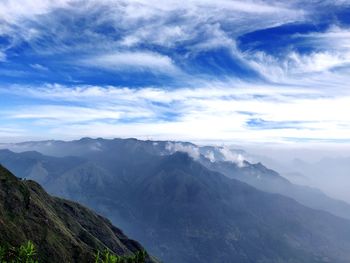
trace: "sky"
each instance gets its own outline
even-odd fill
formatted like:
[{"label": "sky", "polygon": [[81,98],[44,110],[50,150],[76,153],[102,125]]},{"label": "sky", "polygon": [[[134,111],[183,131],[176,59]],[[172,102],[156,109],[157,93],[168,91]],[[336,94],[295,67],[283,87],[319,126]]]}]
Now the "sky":
[{"label": "sky", "polygon": [[219,0],[156,1],[152,0],[54,0],[0,0],[0,142],[40,139],[74,139],[82,137],[136,137],[142,139],[246,143],[348,145],[350,141],[350,0],[292,0],[288,1],[264,0],[231,1]]}]

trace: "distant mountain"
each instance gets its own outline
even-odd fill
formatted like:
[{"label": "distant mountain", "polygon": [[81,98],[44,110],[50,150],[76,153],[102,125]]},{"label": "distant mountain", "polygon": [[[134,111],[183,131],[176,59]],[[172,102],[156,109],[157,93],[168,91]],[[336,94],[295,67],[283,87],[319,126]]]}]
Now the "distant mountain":
[{"label": "distant mountain", "polygon": [[[169,263],[194,263],[206,261],[213,262],[261,262],[266,263],[289,262],[308,263],[319,262],[346,263],[350,257],[350,224],[348,220],[342,219],[325,212],[313,210],[281,195],[262,192],[258,188],[271,192],[274,185],[278,187],[285,185],[285,193],[296,187],[273,171],[268,169],[261,164],[252,164],[244,160],[244,152],[223,147],[199,147],[191,143],[140,141],[134,139],[96,140],[86,138],[81,140],[69,142],[30,143],[34,149],[57,157],[50,157],[36,153],[37,159],[32,158],[34,166],[29,165],[21,171],[31,171],[19,175],[23,177],[44,174],[36,178],[45,178],[44,186],[51,193],[84,203],[109,218],[129,235],[142,242],[149,251]],[[28,160],[24,153],[15,153],[7,151],[0,152],[0,162],[9,164],[18,158]],[[52,173],[52,162],[61,165],[62,174]],[[28,149],[29,144],[12,146],[11,150]],[[77,164],[70,167],[64,163],[71,163],[70,158],[76,159]],[[28,167],[40,167],[34,171]]]},{"label": "distant mountain", "polygon": [[84,138],[79,140],[69,141],[57,141],[53,140],[49,141],[43,141],[16,143],[0,144],[0,149],[8,149],[14,152],[36,151],[46,155],[58,157],[75,156],[97,156],[97,155],[110,153],[116,155],[122,154],[124,151],[127,155],[132,153],[137,154],[168,155],[177,152],[186,152],[192,157],[196,159],[202,156],[212,161],[222,161],[243,162],[246,155],[249,155],[242,150],[219,146],[199,146],[188,142],[166,141],[143,141],[132,138],[128,139],[113,139],[111,140],[99,138],[98,139]]},{"label": "distant mountain", "polygon": [[[290,163],[290,171],[294,171],[305,176],[305,181],[314,185],[326,191],[335,196],[339,196],[342,200],[350,201],[350,195],[349,191],[350,185],[350,157],[329,157],[320,159],[316,162],[308,162],[296,159]],[[296,162],[300,165],[295,166]]]},{"label": "distant mountain", "polygon": [[260,161],[270,168],[276,171],[293,183],[300,185],[305,185],[317,188],[328,195],[346,202],[350,203],[350,193],[348,189],[350,188],[350,157],[340,155],[344,154],[340,152],[338,157],[335,153],[325,151],[322,155],[330,155],[327,157],[323,157],[316,161],[314,155],[311,150],[310,154],[312,161],[304,157],[302,159],[297,157],[293,158],[291,156],[297,156],[302,153],[295,152],[290,154],[292,159],[284,158],[286,157],[273,159],[263,156],[255,155],[253,160]]},{"label": "distant mountain", "polygon": [[227,177],[239,180],[249,184],[263,191],[280,194],[294,199],[302,204],[310,207],[316,209],[327,211],[335,215],[349,219],[350,219],[350,205],[343,201],[331,198],[316,188],[294,184],[274,171],[265,167],[262,163],[252,164],[246,162],[242,165],[237,165],[236,163],[224,161],[212,162],[205,159],[201,159],[201,163],[211,170],[219,172],[227,176]]},{"label": "distant mountain", "polygon": [[37,181],[42,184],[46,184],[51,178],[60,176],[67,171],[81,164],[86,162],[86,160],[78,157],[69,156],[67,157],[58,158],[47,156],[35,151],[31,151],[20,153],[15,153],[11,151],[7,150],[0,150],[0,162],[10,169],[13,173],[19,176],[29,179]]},{"label": "distant mountain", "polygon": [[[280,194],[290,197],[304,205],[329,212],[335,215],[350,219],[350,205],[345,202],[331,198],[317,189],[293,184],[273,170],[267,168],[261,163],[252,164],[246,160],[254,158],[243,150],[214,146],[199,146],[186,142],[158,141],[142,141],[134,139],[115,139],[111,140],[83,138],[79,140],[66,142],[62,141],[27,142],[23,143],[1,145],[21,153],[16,154],[7,150],[0,150],[0,160],[15,173],[21,176],[36,180],[45,186],[51,192],[61,196],[66,196],[66,185],[72,184],[71,179],[67,183],[63,181],[72,174],[82,173],[86,175],[83,180],[104,180],[116,174],[128,178],[135,163],[143,161],[147,165],[152,165],[155,157],[168,155],[178,152],[185,152],[194,159],[209,169],[221,173],[226,176],[245,182],[263,191]],[[41,155],[31,151],[38,151],[45,155]],[[59,158],[49,157],[46,154],[58,157]],[[55,179],[60,176],[60,181]],[[51,179],[55,183],[49,183]],[[15,162],[16,166],[10,163]],[[22,152],[28,150],[32,152]]]},{"label": "distant mountain", "polygon": [[116,221],[122,217],[124,222],[132,222],[133,228],[128,229],[132,236],[136,236],[143,240],[148,247],[167,262],[201,262],[205,259],[210,262],[317,262],[346,262],[350,256],[346,249],[350,244],[350,222],[319,211],[312,210],[302,206],[290,199],[261,192],[245,184],[235,180],[231,180],[217,173],[213,172],[196,162],[186,154],[176,152],[174,155],[163,157],[151,171],[145,171],[144,176],[137,178],[128,190],[131,194],[122,204],[116,195],[105,194],[104,198],[111,200],[104,209],[107,211],[116,207],[126,206],[129,213],[121,215],[114,213],[108,215]]},{"label": "distant mountain", "polygon": [[[76,203],[70,201],[52,197],[43,190],[40,185],[33,181],[21,180],[17,178],[2,166],[0,166],[0,245],[6,245],[17,246],[29,240],[33,241],[38,247],[38,257],[41,262],[94,262],[96,250],[108,249],[118,255],[130,255],[144,249],[136,242],[126,237],[119,229],[115,227],[106,219],[94,213],[88,209]],[[148,257],[146,262],[157,262]]]}]

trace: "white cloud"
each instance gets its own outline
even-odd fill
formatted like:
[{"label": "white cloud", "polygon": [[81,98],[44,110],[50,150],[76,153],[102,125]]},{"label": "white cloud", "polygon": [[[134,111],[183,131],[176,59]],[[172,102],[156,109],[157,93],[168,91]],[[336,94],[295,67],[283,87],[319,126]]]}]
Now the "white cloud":
[{"label": "white cloud", "polygon": [[0,2],[0,18],[6,22],[11,24],[14,23],[18,23],[22,20],[30,18],[34,16],[44,14],[51,11],[55,8],[63,8],[68,7],[70,0],[38,0],[34,1],[28,0],[4,0]]},{"label": "white cloud", "polygon": [[293,37],[298,38],[303,40],[305,44],[311,45],[318,48],[318,49],[323,48],[329,50],[334,50],[338,51],[343,50],[348,51],[350,48],[350,30],[347,28],[342,28],[337,26],[333,26],[324,32],[314,32],[306,34],[297,34]]},{"label": "white cloud", "polygon": [[204,155],[204,157],[208,159],[209,161],[213,163],[214,162],[216,161],[214,154],[214,152],[212,151],[207,151]]},{"label": "white cloud", "polygon": [[123,70],[127,69],[142,70],[148,69],[149,70],[153,70],[161,72],[167,72],[172,73],[177,71],[176,66],[173,64],[172,59],[167,56],[152,52],[142,52],[120,52],[98,55],[94,56],[84,59],[80,60],[77,64],[93,67],[101,68],[111,70]]},{"label": "white cloud", "polygon": [[[222,161],[231,162],[236,164],[240,167],[244,167],[244,163],[245,157],[241,154],[236,152],[225,146],[213,146],[207,149],[197,145],[180,142],[167,142],[166,147],[165,145],[166,154],[172,154],[176,152],[182,152],[186,153],[191,157],[196,160],[197,160],[202,156],[206,158],[211,162]],[[217,154],[220,156],[216,159]]]},{"label": "white cloud", "polygon": [[[36,52],[42,54],[53,53],[72,52],[77,56],[87,53],[97,54],[101,52],[113,54],[117,48],[139,45],[159,45],[165,47],[172,47],[179,43],[187,45],[202,43],[206,45],[218,44],[231,46],[235,37],[243,33],[304,19],[304,12],[284,3],[273,1],[267,3],[263,1],[234,1],[222,0],[213,2],[205,0],[176,1],[172,0],[166,2],[138,0],[127,0],[118,1],[104,0],[100,1],[94,0],[83,1],[75,0],[62,0],[58,1],[42,0],[33,2],[28,0],[20,1],[1,1],[0,6],[0,16],[6,23],[0,33],[11,35],[12,41],[10,45],[14,46],[26,40]],[[115,30],[118,37],[114,36],[110,37],[98,31],[101,25],[107,24]],[[77,29],[76,22],[82,17],[86,18],[93,14],[93,19],[81,29]],[[72,20],[62,20],[59,15],[63,12],[71,15]],[[48,42],[42,42],[40,38],[52,39]]]},{"label": "white cloud", "polygon": [[11,110],[3,111],[0,115],[7,119],[15,120],[16,119],[30,120],[38,123],[42,125],[56,125],[58,126],[62,124],[77,123],[89,122],[98,120],[102,120],[108,122],[129,118],[147,118],[151,117],[152,113],[146,109],[134,108],[133,106],[125,107],[120,106],[118,107],[103,108],[93,107],[81,107],[69,105],[40,105],[36,106],[31,106],[17,107]]},{"label": "white cloud", "polygon": [[333,69],[350,66],[350,48],[348,52],[331,52],[327,51],[321,52],[313,52],[309,54],[302,55],[293,51],[282,58],[277,58],[262,52],[257,52],[250,56],[245,61],[258,72],[267,79],[277,83],[292,84],[297,84],[302,85],[312,77],[312,74],[316,74],[319,79],[325,74]]},{"label": "white cloud", "polygon": [[[277,3],[273,1],[266,3],[259,1],[232,1],[222,0],[220,1],[192,0],[184,2],[171,0],[171,1],[162,2],[151,0],[153,1],[122,1],[123,4],[111,6],[116,10],[121,11],[122,16],[121,21],[121,25],[127,25],[134,29],[126,34],[120,43],[126,46],[132,46],[141,43],[155,44],[168,47],[180,43],[200,39],[199,43],[205,42],[217,44],[230,46],[234,41],[234,37],[240,34],[284,23],[295,21],[304,18],[304,12],[282,3]],[[222,27],[226,25],[226,31]],[[176,21],[175,25],[172,20]]]},{"label": "white cloud", "polygon": [[23,136],[25,135],[25,130],[21,128],[15,127],[10,127],[0,126],[0,138],[11,138]]},{"label": "white cloud", "polygon": [[315,52],[305,56],[295,53],[291,53],[289,57],[291,62],[296,64],[295,70],[294,68],[295,73],[300,73],[321,72],[326,71],[336,67],[339,67],[347,65],[350,63],[350,52],[341,54],[340,53],[324,52]]},{"label": "white cloud", "polygon": [[244,157],[242,154],[236,153],[232,151],[227,147],[220,147],[219,149],[221,154],[222,154],[225,160],[225,161],[229,161],[235,163],[240,167],[244,167],[245,164],[244,163],[245,158]]},{"label": "white cloud", "polygon": [[6,53],[0,50],[0,62],[5,62],[6,60]]},{"label": "white cloud", "polygon": [[182,152],[186,153],[191,157],[196,160],[198,160],[200,156],[200,152],[198,147],[194,145],[186,145],[182,143],[170,142],[169,141],[166,145],[166,150],[171,154],[177,152]]},{"label": "white cloud", "polygon": [[[233,83],[219,84],[213,83],[207,87],[189,88],[170,90],[151,88],[132,89],[113,87],[80,87],[48,86],[39,88],[21,87],[14,86],[10,88],[0,89],[1,94],[10,93],[26,99],[38,99],[46,101],[46,105],[29,106],[24,103],[20,106],[12,106],[8,109],[1,112],[2,119],[13,120],[19,119],[29,121],[32,127],[45,131],[53,136],[69,138],[83,136],[130,137],[180,140],[209,141],[272,142],[287,142],[289,138],[329,140],[349,139],[350,117],[347,113],[350,102],[350,94],[330,97],[316,90],[288,89],[270,86],[257,86],[249,84],[234,85]],[[252,119],[260,119],[273,124],[271,127],[248,126],[248,122]]]},{"label": "white cloud", "polygon": [[300,65],[300,71],[304,71],[309,72],[318,71],[320,72],[329,70],[333,68],[339,67],[350,66],[350,31],[347,29],[340,28],[336,26],[333,26],[325,32],[315,32],[307,34],[298,34],[294,37],[299,38],[303,44],[317,50],[307,55],[302,56],[295,53],[292,53],[289,55],[290,59],[295,61],[295,64]]},{"label": "white cloud", "polygon": [[34,63],[36,64],[30,64],[30,68],[31,67],[36,70],[41,71],[46,71],[50,70],[46,67],[40,64]]},{"label": "white cloud", "polygon": [[11,112],[3,112],[7,118],[14,119],[27,119],[50,120],[54,120],[65,123],[77,122],[81,122],[98,119],[120,119],[120,113],[116,111],[101,110],[97,109],[93,109],[81,107],[69,106],[39,105],[36,106],[21,108],[15,110]]},{"label": "white cloud", "polygon": [[306,46],[314,51],[302,54],[295,51],[287,51],[282,55],[274,56],[261,51],[242,53],[238,54],[242,59],[246,63],[267,79],[276,83],[315,87],[325,85],[332,86],[332,92],[335,82],[340,87],[349,80],[350,58],[350,30],[334,26],[324,32],[316,32],[305,34],[296,34],[291,37],[299,40],[299,45]]},{"label": "white cloud", "polygon": [[[220,83],[192,77],[188,78],[188,86],[176,89],[151,87],[142,88],[85,86],[67,87],[55,84],[36,87],[13,86],[0,88],[2,94],[22,97],[23,105],[8,105],[0,114],[2,120],[26,120],[39,130],[49,129],[48,134],[59,136],[129,136],[195,140],[206,140],[283,141],[287,138],[348,139],[349,118],[345,113],[350,102],[349,81],[350,46],[348,29],[334,27],[325,32],[294,36],[308,45],[317,45],[319,49],[305,55],[291,50],[279,57],[261,52],[241,53],[236,46],[236,36],[256,30],[307,19],[310,11],[300,7],[300,0],[289,3],[282,1],[235,1],[221,0],[215,1],[203,0],[177,1],[173,0],[161,2],[153,0],[110,1],[106,0],[73,1],[20,1],[1,1],[0,6],[0,16],[3,22],[0,26],[0,35],[11,34],[12,38],[11,46],[15,46],[22,41],[27,41],[35,53],[42,54],[69,52],[73,55],[70,63],[113,71],[136,70],[176,74],[181,74],[170,51],[166,55],[148,50],[146,46],[161,46],[159,50],[179,46],[184,50],[184,59],[196,52],[221,47],[229,48],[233,56],[242,63],[253,68],[267,79],[275,83],[270,85],[246,83],[235,80]],[[288,128],[251,128],[246,122],[255,118],[270,122],[299,122]],[[87,17],[93,13],[95,18],[77,32],[77,27],[72,27],[80,16]],[[100,33],[96,30],[107,23],[116,33],[111,37],[106,34]],[[60,19],[58,9],[72,15],[70,21]],[[45,71],[43,65],[35,63],[29,66]],[[40,100],[40,105],[32,106],[31,100]],[[5,53],[0,53],[0,61],[6,59]],[[49,43],[38,41],[43,35]]]}]

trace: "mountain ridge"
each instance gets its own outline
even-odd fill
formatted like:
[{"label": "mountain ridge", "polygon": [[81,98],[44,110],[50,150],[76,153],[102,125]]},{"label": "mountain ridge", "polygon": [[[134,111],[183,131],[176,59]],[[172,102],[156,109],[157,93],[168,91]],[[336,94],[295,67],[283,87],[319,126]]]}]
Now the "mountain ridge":
[{"label": "mountain ridge", "polygon": [[[77,158],[75,162],[84,163],[84,160],[96,160],[102,164],[102,168],[108,168],[112,174],[119,168],[114,165],[112,160],[109,164],[100,158],[103,156],[109,160],[111,155],[124,155],[128,158],[136,159],[139,158],[148,158],[151,166],[153,156],[169,155],[178,151],[185,152],[211,170],[220,172],[230,178],[234,178],[249,184],[261,190],[273,193],[278,193],[290,197],[304,205],[317,209],[323,210],[345,218],[350,219],[350,204],[343,201],[331,198],[319,190],[305,186],[295,185],[279,174],[260,163],[250,163],[245,160],[244,156],[249,154],[239,149],[238,150],[220,146],[198,146],[190,142],[168,141],[154,141],[148,140],[144,141],[133,138],[125,139],[101,139],[103,138],[94,139],[86,137],[79,140],[71,141],[58,141],[30,142],[11,145],[17,150],[39,150],[43,154],[49,154],[61,158]],[[26,175],[24,171],[19,171],[9,163],[8,166],[15,169],[16,174]],[[58,165],[58,167],[67,167],[66,162],[65,165]],[[124,166],[123,161],[117,165]],[[0,162],[2,158],[0,149]],[[46,184],[45,180],[40,183]]]}]

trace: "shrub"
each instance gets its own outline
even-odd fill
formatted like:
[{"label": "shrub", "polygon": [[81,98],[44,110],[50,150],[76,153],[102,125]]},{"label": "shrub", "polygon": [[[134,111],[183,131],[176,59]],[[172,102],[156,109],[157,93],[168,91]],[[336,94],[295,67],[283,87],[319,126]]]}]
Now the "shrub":
[{"label": "shrub", "polygon": [[[37,252],[34,244],[30,241],[29,241],[17,248],[9,246],[0,246],[0,263],[39,263],[36,259]],[[148,254],[144,251],[140,251],[132,255],[119,256],[114,254],[108,250],[102,252],[98,251],[95,258],[95,263],[144,263]]]},{"label": "shrub", "polygon": [[97,252],[95,260],[95,263],[145,263],[146,257],[147,255],[145,251],[140,251],[136,253],[133,255],[119,256],[112,254],[109,250],[105,250],[105,251],[101,253],[100,251]]},{"label": "shrub", "polygon": [[0,263],[37,263],[39,262],[35,259],[36,253],[36,249],[34,244],[30,241],[28,241],[28,242],[22,245],[18,248],[6,246],[0,246]]}]

